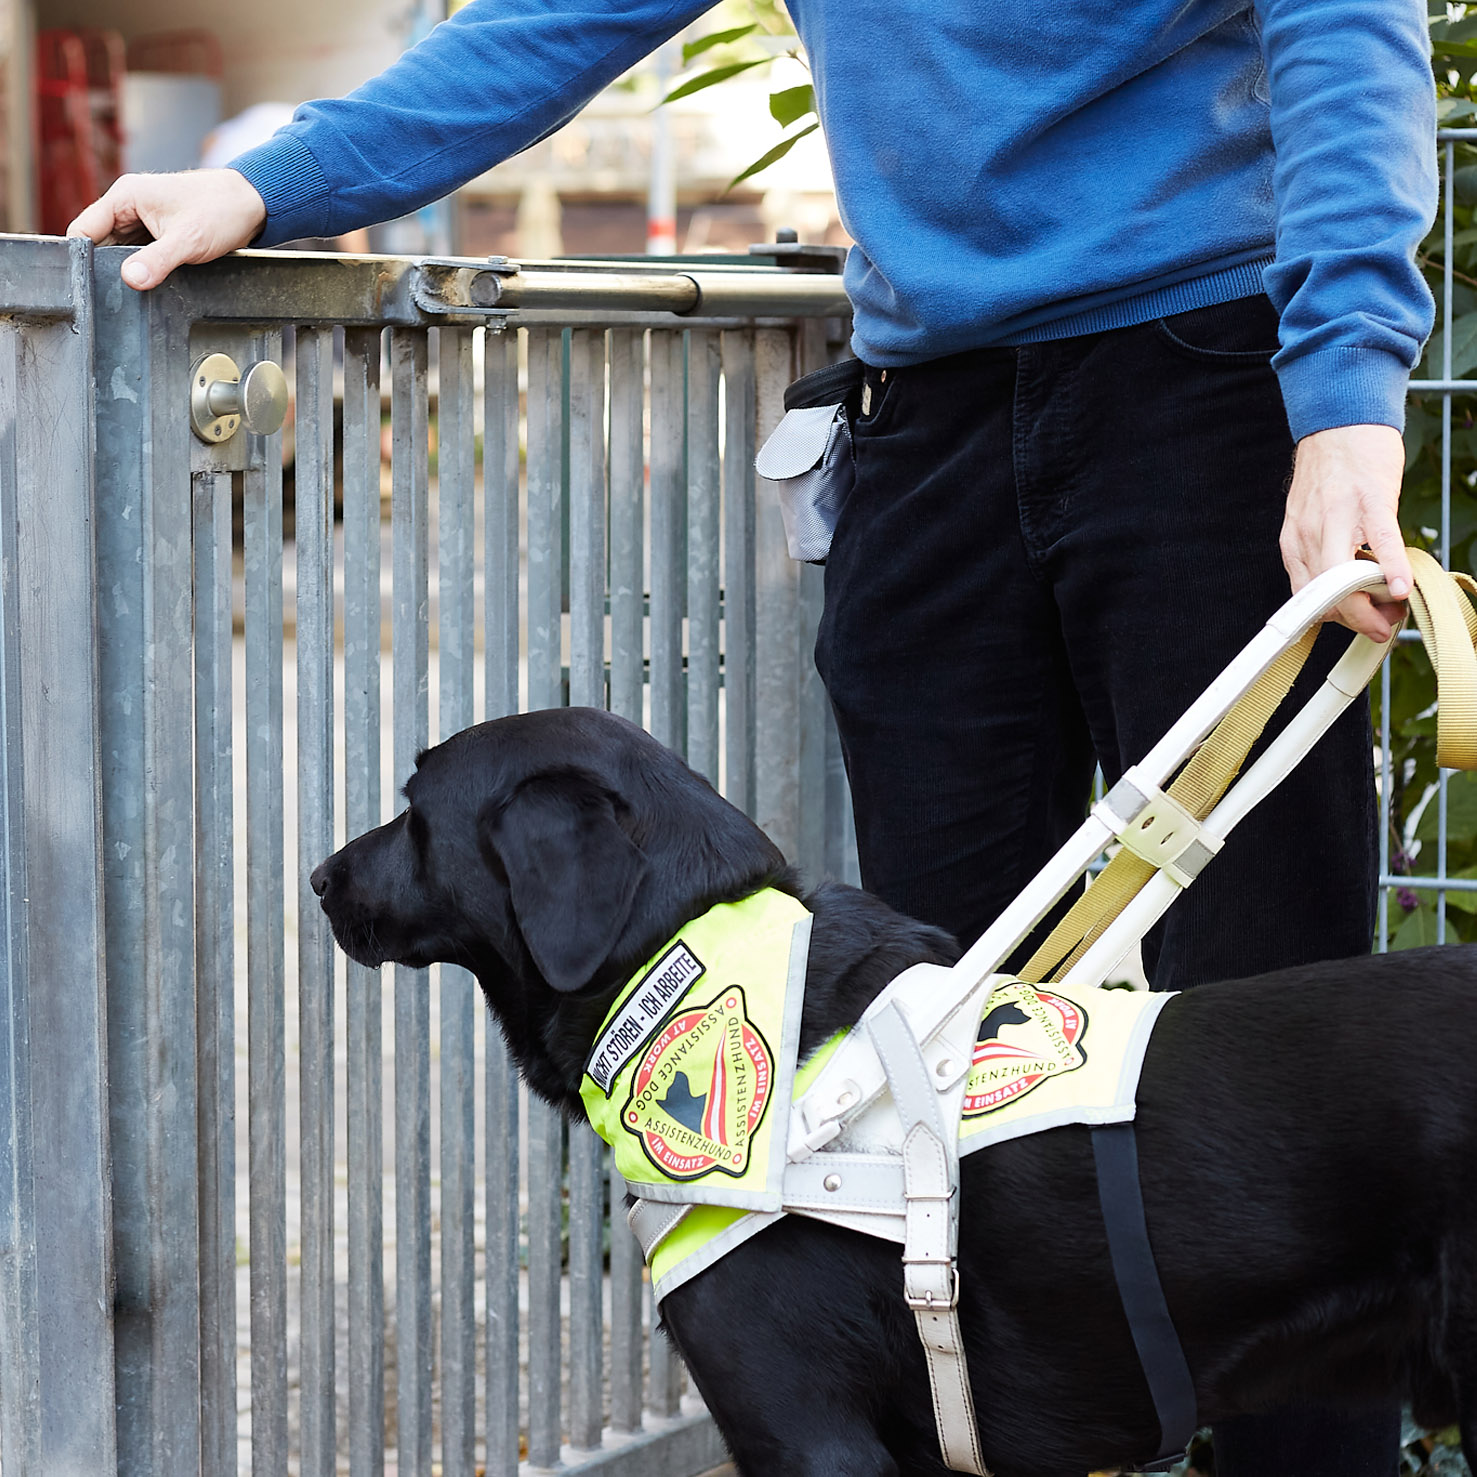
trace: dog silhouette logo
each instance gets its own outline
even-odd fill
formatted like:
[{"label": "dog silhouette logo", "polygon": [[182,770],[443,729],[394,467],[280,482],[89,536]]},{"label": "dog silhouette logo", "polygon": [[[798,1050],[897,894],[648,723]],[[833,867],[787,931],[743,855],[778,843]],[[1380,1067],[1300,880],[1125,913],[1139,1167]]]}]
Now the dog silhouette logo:
[{"label": "dog silhouette logo", "polygon": [[978,1118],[1002,1109],[1046,1082],[1081,1067],[1088,1060],[1083,1042],[1088,1023],[1086,1010],[1069,999],[1016,981],[991,994],[976,1039],[962,1107],[963,1118]]},{"label": "dog silhouette logo", "polygon": [[686,1182],[714,1172],[741,1178],[748,1166],[750,1144],[761,1123],[771,1095],[773,1071],[771,1049],[748,1016],[743,989],[733,985],[704,1006],[683,1006],[664,1024],[637,1064],[621,1115],[622,1127],[638,1139],[648,1159],[666,1178]]}]

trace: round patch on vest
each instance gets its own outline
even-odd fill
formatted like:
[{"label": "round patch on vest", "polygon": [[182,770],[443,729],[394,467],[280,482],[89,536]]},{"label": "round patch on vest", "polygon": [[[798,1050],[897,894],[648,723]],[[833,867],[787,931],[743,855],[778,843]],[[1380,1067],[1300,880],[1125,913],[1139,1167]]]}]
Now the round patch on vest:
[{"label": "round patch on vest", "polygon": [[638,1139],[647,1157],[668,1178],[684,1182],[715,1171],[740,1178],[748,1168],[750,1144],[762,1120],[771,1094],[773,1071],[771,1051],[760,1032],[748,1018],[743,989],[735,985],[721,992],[707,1005],[678,1010],[661,1029],[638,1062],[619,1118],[624,1129]]},{"label": "round patch on vest", "polygon": [[983,1117],[1014,1102],[1044,1082],[1082,1067],[1088,1059],[1082,1043],[1087,1027],[1087,1013],[1076,1001],[1017,982],[991,994],[976,1039],[961,1112],[965,1119]]}]

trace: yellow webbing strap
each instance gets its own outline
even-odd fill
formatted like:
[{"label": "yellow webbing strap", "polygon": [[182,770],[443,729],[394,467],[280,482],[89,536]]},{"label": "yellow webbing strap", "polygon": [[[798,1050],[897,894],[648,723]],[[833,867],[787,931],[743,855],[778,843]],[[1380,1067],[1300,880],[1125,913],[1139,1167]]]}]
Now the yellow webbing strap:
[{"label": "yellow webbing strap", "polygon": [[1428,552],[1408,548],[1415,584],[1409,600],[1411,612],[1422,634],[1437,681],[1437,763],[1444,768],[1477,769],[1477,632],[1477,613],[1469,597],[1477,595],[1477,584],[1470,575],[1445,571]]},{"label": "yellow webbing strap", "polygon": [[[1423,636],[1438,683],[1437,760],[1442,767],[1477,770],[1477,583],[1469,574],[1445,571],[1434,557],[1420,549],[1406,548],[1414,576],[1409,608]],[[1208,815],[1236,776],[1261,731],[1289,689],[1310,652],[1319,628],[1313,627],[1275,660],[1210,734],[1166,791],[1199,820]],[[1033,984],[1063,977],[1155,873],[1155,866],[1122,847],[1018,974]]]},{"label": "yellow webbing strap", "polygon": [[[1250,750],[1305,663],[1318,633],[1316,625],[1278,656],[1205,739],[1165,792],[1199,820],[1209,813],[1236,776]],[[1062,977],[1156,872],[1156,867],[1123,846],[1062,919],[1018,975],[1032,984]]]}]

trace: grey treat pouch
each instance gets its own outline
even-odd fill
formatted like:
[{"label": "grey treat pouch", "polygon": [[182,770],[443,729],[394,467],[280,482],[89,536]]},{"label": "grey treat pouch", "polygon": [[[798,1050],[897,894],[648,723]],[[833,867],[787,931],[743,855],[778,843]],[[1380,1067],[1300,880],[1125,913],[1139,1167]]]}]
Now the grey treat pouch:
[{"label": "grey treat pouch", "polygon": [[756,472],[776,484],[791,557],[799,561],[821,563],[826,559],[837,520],[854,480],[851,419],[865,372],[860,362],[852,359],[824,368],[793,383],[785,394],[786,414],[755,457]]}]

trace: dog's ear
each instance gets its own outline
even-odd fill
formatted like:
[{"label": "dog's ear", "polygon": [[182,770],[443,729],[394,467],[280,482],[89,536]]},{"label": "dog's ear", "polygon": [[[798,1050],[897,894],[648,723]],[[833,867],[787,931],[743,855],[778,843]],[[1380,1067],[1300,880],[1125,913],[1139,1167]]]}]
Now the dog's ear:
[{"label": "dog's ear", "polygon": [[489,807],[480,818],[484,844],[490,846],[506,871],[514,916],[536,966],[553,989],[568,992],[585,985],[609,956],[629,916],[636,891],[648,868],[645,858],[617,820],[613,796],[590,774],[573,769],[545,772],[522,783],[503,807]]}]

